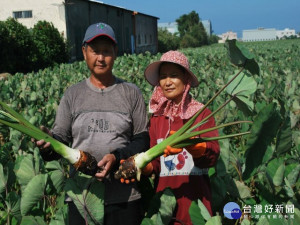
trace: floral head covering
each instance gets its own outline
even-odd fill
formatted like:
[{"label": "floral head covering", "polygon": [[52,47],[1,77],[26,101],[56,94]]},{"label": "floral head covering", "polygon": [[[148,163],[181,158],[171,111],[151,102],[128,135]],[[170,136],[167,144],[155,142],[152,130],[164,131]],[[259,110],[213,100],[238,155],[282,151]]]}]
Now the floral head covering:
[{"label": "floral head covering", "polygon": [[160,60],[152,63],[145,69],[144,75],[147,81],[153,86],[159,85],[158,84],[159,78],[159,71],[160,65],[164,62],[168,62],[176,64],[182,67],[186,71],[188,76],[189,76],[191,83],[191,87],[197,87],[199,84],[197,77],[190,71],[189,63],[187,57],[182,53],[178,51],[168,51],[161,56]]},{"label": "floral head covering", "polygon": [[[196,77],[189,69],[189,64],[188,60],[183,53],[176,51],[170,51],[162,55],[160,61],[152,63],[146,68],[145,72],[145,76],[148,82],[155,87],[149,103],[149,112],[155,115],[164,115],[174,121],[174,117],[179,117],[182,119],[189,119],[198,111],[203,107],[203,104],[198,102],[192,98],[189,92],[190,88],[193,87],[198,86],[198,81]],[[177,64],[183,67],[189,75],[188,83],[185,86],[185,87],[181,103],[177,105],[173,101],[166,98],[163,93],[162,89],[159,85],[159,68],[162,62],[169,62]]]}]

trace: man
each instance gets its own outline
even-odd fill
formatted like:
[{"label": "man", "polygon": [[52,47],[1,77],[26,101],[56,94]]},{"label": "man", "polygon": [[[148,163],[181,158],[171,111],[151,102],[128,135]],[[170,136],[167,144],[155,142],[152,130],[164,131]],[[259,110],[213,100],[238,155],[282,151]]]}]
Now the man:
[{"label": "man", "polygon": [[[72,148],[81,149],[88,152],[96,158],[98,162],[98,166],[104,169],[100,172],[95,174],[96,179],[105,183],[105,207],[104,224],[111,224],[115,225],[122,224],[140,224],[143,217],[140,201],[141,196],[137,188],[135,182],[129,185],[123,184],[113,178],[113,170],[118,167],[120,159],[125,159],[139,152],[143,152],[149,148],[149,136],[147,130],[147,115],[144,100],[140,91],[135,85],[126,82],[114,76],[112,72],[114,62],[117,56],[117,41],[113,29],[108,25],[104,23],[91,24],[88,28],[87,28],[82,47],[83,56],[90,71],[90,77],[74,85],[67,89],[60,103],[57,113],[55,122],[51,134],[57,139],[67,144],[71,144]],[[69,216],[70,224],[85,224],[84,220],[79,214],[73,203],[69,203],[70,211]],[[40,147],[42,156],[46,159],[57,159],[55,153],[43,150],[49,148],[50,144],[42,140],[36,144]]]}]

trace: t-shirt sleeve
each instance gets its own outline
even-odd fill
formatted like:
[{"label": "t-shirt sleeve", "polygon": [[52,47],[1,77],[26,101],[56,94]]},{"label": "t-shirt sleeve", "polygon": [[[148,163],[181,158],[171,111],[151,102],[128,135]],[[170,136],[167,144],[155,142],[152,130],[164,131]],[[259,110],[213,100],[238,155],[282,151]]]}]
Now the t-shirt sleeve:
[{"label": "t-shirt sleeve", "polygon": [[140,90],[136,87],[136,101],[133,107],[132,115],[133,127],[133,135],[134,135],[147,131],[148,115],[147,116],[146,105],[143,96]]},{"label": "t-shirt sleeve", "polygon": [[65,94],[62,98],[59,105],[58,109],[56,113],[56,118],[53,127],[51,131],[55,135],[60,137],[64,143],[69,144],[72,142],[72,131],[71,127],[72,121],[72,116],[69,98],[68,97],[68,93],[67,90]]}]

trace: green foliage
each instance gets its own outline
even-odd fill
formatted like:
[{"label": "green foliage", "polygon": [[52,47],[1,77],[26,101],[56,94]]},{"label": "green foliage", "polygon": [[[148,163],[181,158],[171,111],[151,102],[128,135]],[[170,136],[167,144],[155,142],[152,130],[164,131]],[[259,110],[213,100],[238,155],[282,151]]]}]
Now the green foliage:
[{"label": "green foliage", "polygon": [[34,52],[34,43],[31,35],[29,30],[24,26],[14,19],[10,18],[5,21],[0,21],[0,44],[1,48],[0,59],[0,64],[1,72],[5,72],[14,73],[18,71],[23,72],[28,72],[32,70],[32,64],[34,60],[32,56]]},{"label": "green foliage", "polygon": [[67,43],[55,27],[51,23],[44,21],[39,21],[32,30],[27,28],[13,18],[10,18],[5,21],[0,21],[0,44],[1,48],[0,59],[0,64],[1,72],[7,72],[12,74],[17,72],[21,72],[25,73],[42,69],[52,66],[56,63],[66,63],[69,59]]},{"label": "green foliage", "polygon": [[40,66],[37,68],[44,68],[52,66],[56,63],[60,64],[68,61],[69,57],[68,50],[66,42],[63,37],[59,32],[54,26],[53,24],[46,21],[38,21],[34,26],[32,30],[32,34],[34,38],[34,43],[37,50],[36,54],[38,55],[35,63]]},{"label": "green foliage", "polygon": [[176,21],[178,24],[178,30],[181,38],[180,45],[181,48],[194,47],[198,47],[209,44],[208,43],[208,39],[207,34],[197,12],[193,11],[191,13],[182,15],[182,16],[177,19]]},{"label": "green foliage", "polygon": [[[300,180],[300,101],[300,82],[299,78],[300,68],[299,54],[300,50],[300,39],[252,43],[241,43],[261,68],[259,76],[254,72],[250,77],[256,81],[257,89],[256,93],[251,92],[254,82],[249,82],[249,86],[245,85],[242,91],[235,89],[229,93],[240,93],[240,97],[244,95],[253,105],[248,109],[252,114],[246,115],[240,111],[237,101],[229,104],[215,116],[216,124],[245,119],[254,121],[252,128],[254,134],[220,141],[221,154],[216,166],[209,171],[211,181],[213,216],[209,219],[203,214],[198,201],[195,210],[199,211],[207,224],[235,224],[235,220],[230,221],[224,218],[223,211],[224,205],[230,201],[236,202],[241,206],[259,204],[263,205],[270,204],[295,204],[294,224],[300,224]],[[30,224],[67,224],[67,210],[64,202],[65,192],[65,184],[67,177],[66,165],[64,161],[44,162],[28,138],[19,132],[0,126],[0,133],[4,136],[0,141],[0,193],[0,224]],[[42,125],[52,127],[59,102],[67,87],[84,79],[89,75],[85,62],[76,62],[72,64],[62,64],[33,73],[17,73],[5,80],[0,81],[0,100],[5,102],[37,126]],[[181,49],[189,59],[191,69],[200,81],[200,87],[192,89],[191,93],[198,101],[206,103],[209,98],[227,82],[229,77],[237,72],[237,68],[230,64],[224,45],[219,44],[199,48]],[[147,53],[138,55],[125,55],[117,58],[113,73],[120,78],[136,84],[141,89],[147,105],[153,88],[144,80],[144,70],[148,64],[159,59],[161,54],[153,55]],[[253,218],[251,222],[245,219],[242,224],[289,224],[283,220],[263,218],[257,219]],[[27,205],[23,195],[27,185],[32,182],[40,183],[41,187],[31,188],[37,192]],[[235,131],[247,131],[251,128],[248,124],[238,127],[228,128],[220,130],[220,136]],[[223,93],[208,107],[214,110],[228,99],[228,94]],[[143,224],[157,224],[148,217],[144,219]],[[82,198],[88,194],[79,189],[78,196]],[[156,221],[162,221],[162,217],[153,212]],[[171,203],[170,198],[172,194],[168,192],[166,203]],[[48,178],[42,184],[40,177]],[[27,215],[22,217],[20,213],[26,211]],[[26,194],[25,199],[29,198],[32,194]],[[247,80],[251,75],[246,73]]]},{"label": "green foliage", "polygon": [[92,225],[95,224],[103,224],[104,208],[104,185],[102,182],[98,182],[95,178],[90,178],[92,177],[82,174],[78,174],[74,178],[70,178],[66,181],[65,190],[68,195],[73,201],[83,218],[85,218],[88,223]]},{"label": "green foliage", "polygon": [[212,35],[208,37],[208,43],[209,45],[213,44],[218,43],[218,42],[221,38],[216,35],[212,34]]},{"label": "green foliage", "polygon": [[175,50],[179,48],[179,38],[176,34],[172,34],[168,31],[166,29],[158,28],[158,52],[164,53],[170,50]]}]

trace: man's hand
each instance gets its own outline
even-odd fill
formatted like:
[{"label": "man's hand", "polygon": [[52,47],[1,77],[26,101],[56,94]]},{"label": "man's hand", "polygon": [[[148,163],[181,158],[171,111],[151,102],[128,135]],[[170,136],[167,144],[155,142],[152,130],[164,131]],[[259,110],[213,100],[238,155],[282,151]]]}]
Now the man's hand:
[{"label": "man's hand", "polygon": [[[45,142],[42,138],[41,140],[37,140],[33,138],[31,138],[31,141],[36,144],[36,145],[39,149],[42,152],[40,153],[45,153],[51,151],[52,149],[50,142]],[[44,126],[40,126],[40,129],[45,133],[51,136],[52,136],[52,134],[48,128]]]},{"label": "man's hand", "polygon": [[98,173],[95,174],[95,177],[100,181],[102,181],[109,173],[112,167],[115,165],[116,161],[116,157],[112,154],[106,154],[97,164],[99,168],[102,168],[102,171]]}]

